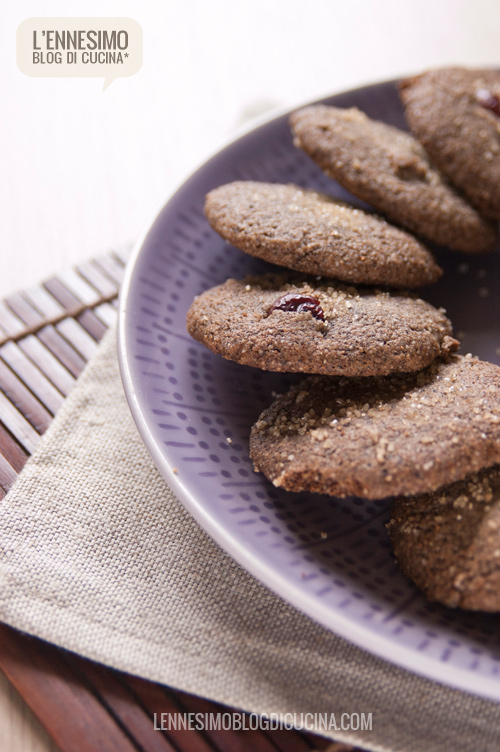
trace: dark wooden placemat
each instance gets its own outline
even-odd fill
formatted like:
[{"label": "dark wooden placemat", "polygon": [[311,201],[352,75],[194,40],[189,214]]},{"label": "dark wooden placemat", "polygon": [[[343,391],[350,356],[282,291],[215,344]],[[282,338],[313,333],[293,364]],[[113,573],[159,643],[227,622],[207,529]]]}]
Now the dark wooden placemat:
[{"label": "dark wooden placemat", "polygon": [[[63,752],[235,752],[306,752],[312,749],[345,752],[355,749],[348,745],[330,742],[322,737],[295,730],[244,731],[228,730],[179,730],[159,731],[154,728],[155,713],[158,722],[161,713],[212,713],[229,711],[224,706],[104,667],[0,624],[0,667],[24,699]],[[13,295],[0,303],[0,499],[6,494],[66,397],[109,326],[115,322],[117,315],[117,298],[126,260],[126,253],[111,252],[59,275],[34,288]]]}]

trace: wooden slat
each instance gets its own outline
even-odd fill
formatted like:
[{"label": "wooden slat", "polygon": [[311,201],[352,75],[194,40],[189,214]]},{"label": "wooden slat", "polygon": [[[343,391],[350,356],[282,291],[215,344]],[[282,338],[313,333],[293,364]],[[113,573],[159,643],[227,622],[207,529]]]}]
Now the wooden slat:
[{"label": "wooden slat", "polygon": [[118,285],[121,285],[124,275],[124,266],[120,261],[111,254],[106,254],[108,255],[98,257],[95,262],[107,276]]},{"label": "wooden slat", "polygon": [[17,474],[20,473],[29,456],[27,452],[23,450],[10,433],[0,424],[0,452],[14,469]]},{"label": "wooden slat", "polygon": [[76,752],[136,752],[140,749],[119,726],[105,708],[62,657],[59,650],[38,640],[30,639],[23,635],[21,641],[17,632],[0,624],[0,639],[2,647],[1,669],[20,693],[51,736],[61,749]]},{"label": "wooden slat", "polygon": [[11,311],[20,318],[23,323],[28,327],[34,326],[43,321],[43,315],[31,305],[29,301],[21,293],[17,293],[6,299],[6,302]]},{"label": "wooden slat", "polygon": [[[275,752],[275,747],[265,733],[259,730],[242,732],[230,729],[226,730],[205,729],[205,733],[220,752],[265,752]],[[176,695],[180,700],[185,709],[189,712],[200,713],[228,712],[230,709],[216,703],[212,703],[202,698],[178,691]]]},{"label": "wooden slat", "polygon": [[[77,377],[83,370],[86,360],[78,350],[74,348],[73,344],[58,332],[53,325],[47,325],[36,334],[38,338],[61,364],[68,370],[73,377]],[[45,319],[52,319],[66,314],[66,309],[43,285],[26,290],[25,296],[38,310]],[[75,307],[78,303],[71,295],[71,300]]]},{"label": "wooden slat", "polygon": [[[50,324],[56,326],[70,318],[80,323],[82,330],[98,342],[102,337],[107,325],[89,306],[100,305],[106,302],[112,302],[116,296],[115,291],[109,296],[102,296],[79,275],[74,273],[70,278],[72,284],[71,288],[60,279],[54,277],[45,284],[46,289],[38,288],[29,291],[29,295],[25,293],[25,301],[21,295],[11,297],[10,301],[12,307],[0,312],[6,319],[4,330],[0,329],[0,345],[9,340],[17,340],[30,334],[38,334],[43,327]],[[30,323],[24,331],[9,325],[13,314],[13,309],[17,310],[21,316]],[[84,301],[78,298],[76,293],[80,294]],[[5,333],[10,327],[12,334]]]},{"label": "wooden slat", "polygon": [[6,334],[11,336],[15,336],[23,332],[25,328],[24,324],[10,309],[4,301],[0,301],[0,330]]},{"label": "wooden slat", "polygon": [[[2,385],[2,406],[6,413],[1,413],[5,424],[18,440],[31,452],[30,448],[26,446],[16,431],[7,421],[7,416],[11,416],[9,419],[19,425],[19,430],[23,433],[22,426],[31,424],[33,428],[27,431],[25,438],[29,437],[34,428],[37,434],[45,433],[51,422],[52,416],[24,385],[0,358],[0,377]],[[37,439],[33,445],[38,444]]]},{"label": "wooden slat", "polygon": [[65,308],[41,285],[29,289],[25,292],[25,296],[30,302],[40,313],[44,319],[50,319],[65,314]]},{"label": "wooden slat", "polygon": [[304,739],[311,741],[312,747],[311,752],[331,752],[330,747],[333,747],[334,752],[350,752],[354,747],[338,742],[332,742],[325,738],[303,732],[301,732]]},{"label": "wooden slat", "polygon": [[89,360],[95,350],[95,342],[103,336],[103,324],[89,308],[78,316],[77,312],[82,303],[71,290],[67,288],[59,278],[54,277],[43,284],[45,288],[68,312],[69,316],[77,316],[78,321],[73,318],[66,318],[55,326],[64,335],[86,360]]},{"label": "wooden slat", "polygon": [[99,304],[93,308],[97,317],[108,327],[112,325],[116,320],[115,313],[115,309],[112,304],[115,300],[118,294],[119,288],[119,284],[108,277],[94,260],[85,264],[79,265],[77,269],[80,276],[87,280],[98,292],[102,298],[109,302]]},{"label": "wooden slat", "polygon": [[10,401],[18,410],[24,419],[24,416],[39,434],[43,434],[50,424],[52,417],[51,413],[47,410],[5,363],[0,358],[0,380],[2,391]]},{"label": "wooden slat", "polygon": [[93,339],[99,342],[102,338],[107,329],[107,327],[99,318],[93,310],[88,310],[77,316],[78,322],[83,326]]},{"label": "wooden slat", "polygon": [[36,335],[59,361],[75,378],[81,373],[86,363],[85,359],[53,326],[49,325],[44,328]]},{"label": "wooden slat", "polygon": [[[155,715],[161,726],[161,713],[173,714],[180,712],[183,707],[175,700],[175,696],[166,693],[162,686],[136,677],[124,675],[123,679],[130,688],[137,700],[154,720]],[[194,733],[186,729],[170,729],[163,733],[170,739],[179,752],[213,752],[214,748],[205,738],[202,733]]]},{"label": "wooden slat", "polygon": [[114,249],[109,255],[117,258],[121,263],[124,267],[126,265],[130,257],[132,251],[132,247],[121,247],[123,248]]},{"label": "wooden slat", "polygon": [[0,751],[5,752],[61,752],[34,715],[24,700],[0,669]]},{"label": "wooden slat", "polygon": [[64,272],[59,274],[55,277],[60,281],[66,290],[70,292],[79,303],[84,303],[88,308],[93,306],[102,299],[102,295],[100,295],[97,289],[92,285],[81,275],[74,269],[69,269]]},{"label": "wooden slat", "polygon": [[310,742],[296,731],[281,729],[278,729],[268,732],[268,734],[280,752],[310,752],[312,746]]},{"label": "wooden slat", "polygon": [[82,357],[87,362],[93,355],[97,347],[97,343],[95,339],[89,335],[85,328],[77,321],[73,318],[66,318],[55,326],[57,330],[74,348]]},{"label": "wooden slat", "polygon": [[67,396],[73,387],[75,379],[72,375],[43,343],[37,336],[30,335],[20,340],[18,344],[19,348],[30,358],[32,362],[38,364],[39,368],[62,395]]},{"label": "wooden slat", "polygon": [[92,261],[85,264],[82,264],[77,267],[79,274],[85,279],[99,292],[101,297],[104,296],[109,297],[118,294],[119,286],[114,280],[112,281],[94,261]]},{"label": "wooden slat", "polygon": [[66,311],[71,312],[79,309],[82,303],[64,284],[59,278],[54,277],[43,283],[44,287]]},{"label": "wooden slat", "polygon": [[7,492],[13,484],[17,478],[17,474],[13,467],[8,462],[2,454],[0,454],[0,485],[5,492]]},{"label": "wooden slat", "polygon": [[138,747],[153,752],[177,752],[164,735],[155,730],[152,720],[139,704],[135,700],[134,695],[128,690],[127,686],[119,681],[117,672],[111,671],[96,663],[91,662],[74,655],[67,657],[71,665],[77,668],[84,681],[89,682],[101,701],[118,721],[122,727],[126,728]]},{"label": "wooden slat", "polygon": [[64,400],[64,396],[59,392],[47,378],[43,372],[30,360],[15,342],[8,342],[0,348],[0,356],[25,384],[48,410],[54,415],[62,404]]},{"label": "wooden slat", "polygon": [[100,319],[108,328],[114,325],[116,321],[117,317],[117,309],[113,304],[109,303],[105,303],[98,306],[94,309],[96,314]]},{"label": "wooden slat", "polygon": [[0,390],[0,410],[1,420],[4,426],[10,431],[29,454],[33,453],[38,443],[40,437],[30,424],[4,394]]}]

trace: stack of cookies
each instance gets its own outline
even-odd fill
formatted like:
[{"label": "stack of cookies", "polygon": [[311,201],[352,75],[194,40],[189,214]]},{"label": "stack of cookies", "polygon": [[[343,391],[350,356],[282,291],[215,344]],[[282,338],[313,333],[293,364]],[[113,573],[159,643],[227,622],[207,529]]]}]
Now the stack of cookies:
[{"label": "stack of cookies", "polygon": [[418,139],[383,123],[372,121],[358,110],[317,105],[295,112],[290,120],[296,143],[330,176],[393,222],[299,186],[239,181],[214,189],[207,197],[205,211],[211,226],[231,245],[289,270],[238,280],[231,279],[196,298],[187,315],[187,329],[192,336],[223,357],[265,370],[311,374],[263,412],[252,429],[249,449],[256,468],[282,489],[375,499],[394,496],[389,530],[398,562],[428,597],[451,606],[500,611],[500,466],[500,367],[453,353],[459,346],[446,315],[408,290],[434,282],[443,274],[422,238],[468,254],[488,251],[496,245],[500,212],[500,74],[448,68],[403,81],[400,89],[410,125]]}]

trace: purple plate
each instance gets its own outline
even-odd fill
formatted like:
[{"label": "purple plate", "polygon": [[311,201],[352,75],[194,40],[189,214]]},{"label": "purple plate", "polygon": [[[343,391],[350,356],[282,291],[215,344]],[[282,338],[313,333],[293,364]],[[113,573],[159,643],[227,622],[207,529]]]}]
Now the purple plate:
[{"label": "purple plate", "polygon": [[[309,494],[293,494],[275,489],[263,476],[254,473],[248,454],[248,438],[251,425],[272,399],[272,391],[282,391],[298,377],[267,373],[225,361],[188,337],[185,326],[186,312],[195,295],[229,277],[238,277],[272,268],[227,245],[208,225],[203,214],[204,195],[212,188],[235,179],[293,182],[352,200],[336,183],[326,178],[310,159],[293,147],[285,113],[241,135],[197,170],[169,199],[136,249],[127,271],[120,303],[119,347],[122,376],[133,417],[160,472],[203,528],[246,569],[286,600],[320,623],[372,653],[428,677],[494,699],[500,699],[500,617],[453,611],[427,602],[395,565],[384,525],[389,520],[389,502],[340,499]],[[436,252],[446,272],[441,282],[422,293],[432,302],[447,309],[465,349],[489,361],[500,363],[500,266],[498,253],[477,258],[440,251]],[[358,106],[371,116],[405,128],[395,83],[389,82],[330,97],[324,102],[342,107]]]}]

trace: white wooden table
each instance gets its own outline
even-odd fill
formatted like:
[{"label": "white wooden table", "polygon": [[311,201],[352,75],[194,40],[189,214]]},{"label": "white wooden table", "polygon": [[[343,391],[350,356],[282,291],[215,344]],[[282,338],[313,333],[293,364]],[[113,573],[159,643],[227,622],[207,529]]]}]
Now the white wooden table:
[{"label": "white wooden table", "polygon": [[[169,191],[228,136],[242,120],[271,106],[289,104],[438,65],[500,66],[500,3],[496,0],[296,0],[140,0],[43,0],[24,0],[3,6],[0,28],[1,156],[0,180],[1,252],[0,297],[34,284],[57,270],[85,260],[109,248],[133,243]],[[26,77],[16,69],[15,34],[18,23],[32,16],[129,16],[141,24],[144,34],[144,65],[135,77],[118,80],[101,95],[101,79],[37,79]],[[5,752],[48,750],[51,744],[0,676],[0,748]]]}]

